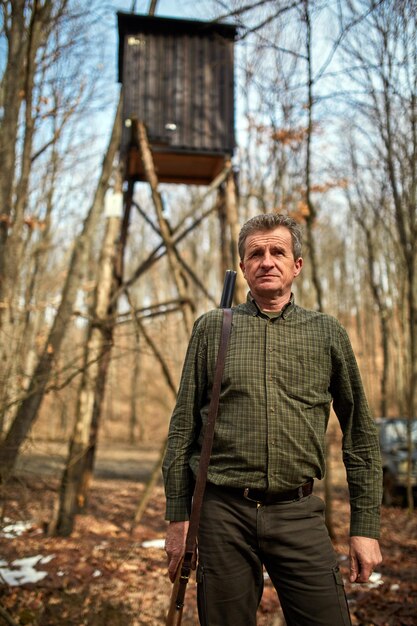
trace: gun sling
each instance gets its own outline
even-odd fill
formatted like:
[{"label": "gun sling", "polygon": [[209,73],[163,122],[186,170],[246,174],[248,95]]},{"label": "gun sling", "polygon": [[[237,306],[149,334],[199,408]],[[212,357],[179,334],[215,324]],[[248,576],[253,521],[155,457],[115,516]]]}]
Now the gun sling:
[{"label": "gun sling", "polygon": [[223,310],[223,322],[220,343],[217,358],[212,393],[204,435],[199,464],[193,496],[189,527],[187,533],[184,558],[182,563],[176,600],[176,609],[182,611],[185,593],[191,570],[191,565],[195,549],[202,505],[214,436],[215,421],[217,416],[223,371],[232,322],[232,311],[229,307]]}]

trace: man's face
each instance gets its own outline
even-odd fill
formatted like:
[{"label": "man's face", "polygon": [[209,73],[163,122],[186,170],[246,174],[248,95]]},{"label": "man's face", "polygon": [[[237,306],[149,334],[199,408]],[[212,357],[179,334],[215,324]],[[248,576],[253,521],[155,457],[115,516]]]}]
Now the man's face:
[{"label": "man's face", "polygon": [[299,275],[303,262],[302,258],[295,260],[293,254],[291,233],[286,227],[280,226],[273,230],[267,231],[258,231],[247,237],[245,244],[245,251],[244,258],[240,265],[251,292],[254,297],[268,298],[281,297],[291,293],[291,288],[294,278]]}]

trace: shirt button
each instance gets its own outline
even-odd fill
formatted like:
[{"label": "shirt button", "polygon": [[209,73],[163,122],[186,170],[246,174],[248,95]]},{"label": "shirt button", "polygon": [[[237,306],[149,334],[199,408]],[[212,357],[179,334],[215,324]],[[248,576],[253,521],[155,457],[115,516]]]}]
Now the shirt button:
[{"label": "shirt button", "polygon": [[274,407],[273,406],[270,410],[271,413],[274,413],[275,411]]}]

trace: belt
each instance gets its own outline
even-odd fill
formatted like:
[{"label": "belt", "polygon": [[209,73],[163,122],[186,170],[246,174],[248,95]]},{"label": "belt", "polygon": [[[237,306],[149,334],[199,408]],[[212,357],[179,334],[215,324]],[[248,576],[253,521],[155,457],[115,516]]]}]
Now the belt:
[{"label": "belt", "polygon": [[313,480],[310,480],[299,487],[295,489],[282,492],[269,492],[265,490],[250,488],[240,488],[221,486],[220,489],[260,505],[268,505],[286,501],[295,501],[307,496],[313,492]]}]

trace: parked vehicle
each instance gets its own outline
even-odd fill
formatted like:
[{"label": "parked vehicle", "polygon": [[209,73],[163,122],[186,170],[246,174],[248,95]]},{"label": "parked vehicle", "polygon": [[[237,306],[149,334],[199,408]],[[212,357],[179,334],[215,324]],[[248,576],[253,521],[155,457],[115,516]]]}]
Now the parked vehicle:
[{"label": "parked vehicle", "polygon": [[[388,506],[397,505],[404,505],[406,501],[407,473],[408,465],[407,438],[407,430],[408,418],[378,418],[376,421],[378,427],[383,467],[383,504]],[[417,497],[417,420],[413,420],[412,425],[412,440],[413,444],[412,461],[412,477],[413,491]]]}]

